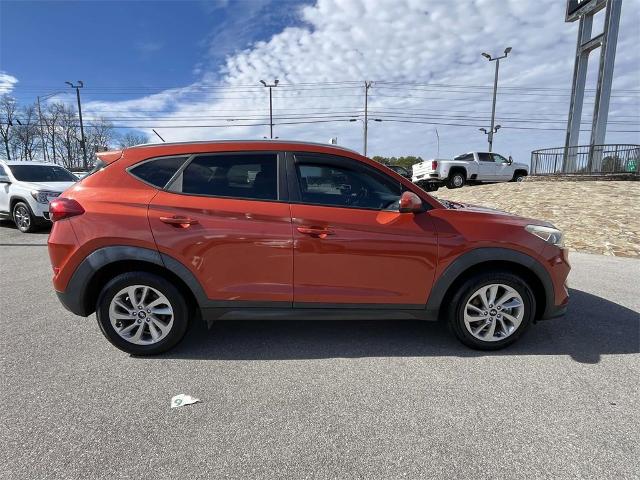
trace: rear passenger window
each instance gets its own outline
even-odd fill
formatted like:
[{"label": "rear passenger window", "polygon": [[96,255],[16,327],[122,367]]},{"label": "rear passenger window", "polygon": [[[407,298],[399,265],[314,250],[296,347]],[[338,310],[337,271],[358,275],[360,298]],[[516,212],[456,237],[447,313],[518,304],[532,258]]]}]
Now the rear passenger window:
[{"label": "rear passenger window", "polygon": [[159,188],[164,188],[169,181],[183,164],[188,157],[169,157],[150,160],[132,168],[130,171],[136,177],[150,184]]},{"label": "rear passenger window", "polygon": [[194,158],[172,185],[171,190],[188,194],[266,200],[277,200],[277,153],[257,153],[255,154],[233,154],[205,155]]}]

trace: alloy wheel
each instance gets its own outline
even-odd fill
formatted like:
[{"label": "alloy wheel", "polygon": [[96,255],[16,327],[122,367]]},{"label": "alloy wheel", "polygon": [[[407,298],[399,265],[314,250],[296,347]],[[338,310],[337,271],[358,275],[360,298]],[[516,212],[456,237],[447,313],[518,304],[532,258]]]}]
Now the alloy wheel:
[{"label": "alloy wheel", "polygon": [[490,342],[501,341],[513,334],[523,321],[525,310],[522,296],[513,288],[504,284],[490,284],[480,288],[471,295],[464,308],[464,324],[469,333],[479,340]]},{"label": "alloy wheel", "polygon": [[166,296],[156,289],[145,285],[133,285],[122,289],[111,300],[109,308],[109,318],[112,326],[118,335],[128,342],[138,345],[152,345],[162,340],[170,333],[174,320],[173,308]]},{"label": "alloy wheel", "polygon": [[31,224],[31,217],[30,213],[24,205],[18,205],[14,211],[14,219],[16,224],[20,230],[24,231],[28,230]]}]

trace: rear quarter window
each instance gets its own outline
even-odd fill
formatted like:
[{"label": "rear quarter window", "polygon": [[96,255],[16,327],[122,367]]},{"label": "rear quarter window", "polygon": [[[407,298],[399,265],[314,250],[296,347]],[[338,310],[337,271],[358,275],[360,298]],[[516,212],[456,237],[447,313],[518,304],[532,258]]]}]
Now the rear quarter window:
[{"label": "rear quarter window", "polygon": [[135,177],[149,184],[158,188],[164,188],[174,175],[187,159],[187,156],[179,157],[167,157],[148,160],[129,169],[129,172]]}]

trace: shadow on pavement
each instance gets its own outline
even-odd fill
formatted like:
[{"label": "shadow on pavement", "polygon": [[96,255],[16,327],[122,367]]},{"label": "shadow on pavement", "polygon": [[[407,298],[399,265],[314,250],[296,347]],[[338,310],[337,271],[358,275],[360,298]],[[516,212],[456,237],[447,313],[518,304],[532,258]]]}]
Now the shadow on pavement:
[{"label": "shadow on pavement", "polygon": [[602,355],[639,353],[640,349],[640,314],[610,301],[579,290],[570,290],[571,302],[568,314],[563,318],[540,322],[530,328],[526,335],[511,347],[497,352],[483,352],[472,350],[459,343],[443,323],[412,321],[218,321],[208,331],[203,322],[196,322],[180,345],[170,352],[157,358],[244,360],[264,360],[417,356],[446,356],[469,357],[523,355],[570,355],[575,361],[583,363],[598,363]]},{"label": "shadow on pavement", "polygon": [[48,236],[51,230],[51,224],[43,224],[35,231],[31,233],[23,233],[18,230],[13,221],[4,219],[0,220],[0,230],[3,234],[0,240],[0,246],[46,246]]}]

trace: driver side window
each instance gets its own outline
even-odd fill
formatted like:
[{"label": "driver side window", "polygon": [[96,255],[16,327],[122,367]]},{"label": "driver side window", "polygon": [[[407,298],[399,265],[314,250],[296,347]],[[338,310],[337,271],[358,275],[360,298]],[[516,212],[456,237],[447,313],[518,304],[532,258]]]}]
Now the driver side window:
[{"label": "driver side window", "polygon": [[390,179],[387,181],[383,176],[367,170],[357,164],[350,168],[350,164],[357,163],[344,158],[345,167],[331,162],[324,163],[316,161],[306,163],[303,157],[295,164],[299,180],[301,199],[302,203],[339,207],[384,210],[382,209],[397,209],[399,199],[402,193],[401,185]]},{"label": "driver side window", "polygon": [[494,153],[493,155],[492,153],[495,162],[498,163],[508,163],[507,159],[500,155]]}]

